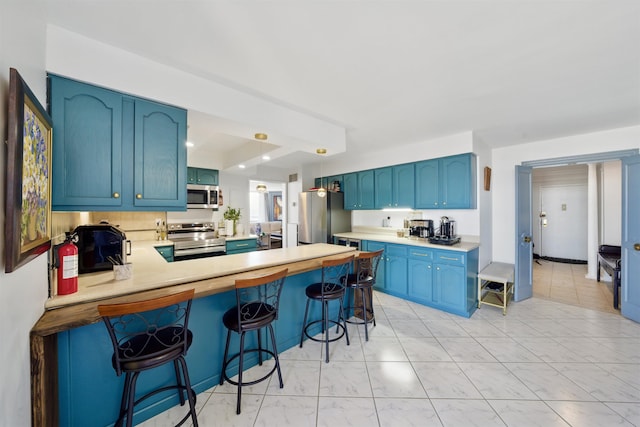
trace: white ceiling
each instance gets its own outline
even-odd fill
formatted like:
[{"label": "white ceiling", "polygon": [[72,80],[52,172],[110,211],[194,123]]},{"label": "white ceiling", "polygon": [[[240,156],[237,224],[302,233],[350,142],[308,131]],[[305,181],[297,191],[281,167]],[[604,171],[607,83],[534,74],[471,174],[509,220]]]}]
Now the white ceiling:
[{"label": "white ceiling", "polygon": [[[640,1],[596,0],[533,1],[525,0],[389,0],[385,1],[331,0],[263,1],[163,0],[49,0],[49,22],[66,29],[251,94],[344,127],[347,132],[347,155],[363,150],[413,143],[470,130],[490,147],[497,147],[640,124]],[[189,111],[189,139],[195,142],[198,156],[225,151],[246,152],[247,140],[223,134],[205,114]],[[273,163],[288,166],[314,159],[310,154],[288,154]]]}]

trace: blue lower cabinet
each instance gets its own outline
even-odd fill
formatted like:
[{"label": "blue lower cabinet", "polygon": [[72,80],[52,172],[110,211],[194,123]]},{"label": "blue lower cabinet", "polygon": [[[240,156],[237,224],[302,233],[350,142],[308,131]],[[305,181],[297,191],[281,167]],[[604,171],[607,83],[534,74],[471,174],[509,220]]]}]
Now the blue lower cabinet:
[{"label": "blue lower cabinet", "polygon": [[370,241],[363,241],[363,249],[367,251],[385,250],[379,266],[375,289],[379,291],[465,317],[470,317],[476,309],[478,260],[478,248],[468,252],[435,249],[410,245],[404,245]]},{"label": "blue lower cabinet", "polygon": [[233,254],[249,252],[257,250],[257,238],[249,238],[246,239],[226,241],[226,254]]},{"label": "blue lower cabinet", "polygon": [[167,262],[174,262],[174,246],[172,245],[169,245],[165,246],[156,246],[155,249],[164,257]]},{"label": "blue lower cabinet", "polygon": [[409,249],[408,270],[408,283],[409,289],[408,293],[417,301],[426,304],[433,303],[433,281],[432,250],[428,249],[414,248]]},{"label": "blue lower cabinet", "polygon": [[[58,351],[59,405],[59,419],[57,424],[63,426],[112,426],[117,417],[124,383],[124,376],[117,377],[111,363],[113,350],[107,331],[102,322],[67,330],[57,334]],[[235,290],[207,297],[195,299],[192,306],[189,328],[193,333],[193,342],[188,352],[186,359],[193,388],[199,393],[218,385],[226,337],[226,329],[222,322],[223,313],[236,304]],[[279,318],[274,325],[279,353],[299,343],[306,299],[305,294],[306,286],[321,279],[320,269],[287,277],[281,295]],[[138,424],[178,404],[176,391],[168,391],[148,399],[136,407],[133,424]],[[173,369],[169,364],[165,373],[155,370],[141,373],[137,383],[137,396],[163,385],[169,385],[174,376]],[[239,346],[239,335],[232,332],[230,348],[232,354],[237,353]],[[310,319],[320,319],[320,304],[311,308]],[[246,348],[256,343],[256,333],[246,335]],[[258,363],[257,356],[252,359],[246,359],[246,370]],[[337,316],[337,305],[333,305],[330,315]],[[230,366],[228,373],[234,374],[234,367]],[[284,370],[287,364],[282,360]],[[317,332],[321,331],[318,323]]]},{"label": "blue lower cabinet", "polygon": [[385,281],[386,283],[385,290],[396,296],[402,297],[406,297],[408,292],[407,279],[407,259],[408,249],[405,245],[388,244],[385,250],[386,266],[386,276]]}]

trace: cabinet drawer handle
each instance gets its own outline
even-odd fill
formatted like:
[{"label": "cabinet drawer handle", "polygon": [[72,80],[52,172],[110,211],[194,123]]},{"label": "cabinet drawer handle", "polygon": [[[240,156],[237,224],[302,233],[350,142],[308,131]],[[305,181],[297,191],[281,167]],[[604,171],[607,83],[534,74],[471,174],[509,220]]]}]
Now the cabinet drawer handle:
[{"label": "cabinet drawer handle", "polygon": [[136,193],[136,199],[142,199],[142,194],[138,193],[137,195]]},{"label": "cabinet drawer handle", "polygon": [[429,254],[417,253],[412,253],[411,255],[426,257],[429,257]]},{"label": "cabinet drawer handle", "polygon": [[454,261],[458,261],[461,259],[457,258],[442,256],[440,256],[440,259],[450,260]]},{"label": "cabinet drawer handle", "polygon": [[240,247],[249,246],[249,244],[247,243],[243,244],[237,244],[236,247]]},{"label": "cabinet drawer handle", "polygon": [[120,197],[120,194],[118,192],[114,192],[113,194],[113,198],[117,198],[116,199]]}]

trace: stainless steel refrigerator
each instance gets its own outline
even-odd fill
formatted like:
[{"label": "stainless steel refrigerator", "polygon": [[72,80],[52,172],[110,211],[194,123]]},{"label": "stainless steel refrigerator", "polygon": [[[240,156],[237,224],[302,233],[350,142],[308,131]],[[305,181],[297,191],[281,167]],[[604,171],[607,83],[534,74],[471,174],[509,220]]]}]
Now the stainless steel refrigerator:
[{"label": "stainless steel refrigerator", "polygon": [[333,234],[343,232],[347,232],[351,231],[351,212],[344,209],[344,194],[340,192],[327,192],[326,197],[319,197],[316,191],[311,192],[302,192],[299,196],[299,218],[298,241],[298,245],[316,243],[333,243]]}]

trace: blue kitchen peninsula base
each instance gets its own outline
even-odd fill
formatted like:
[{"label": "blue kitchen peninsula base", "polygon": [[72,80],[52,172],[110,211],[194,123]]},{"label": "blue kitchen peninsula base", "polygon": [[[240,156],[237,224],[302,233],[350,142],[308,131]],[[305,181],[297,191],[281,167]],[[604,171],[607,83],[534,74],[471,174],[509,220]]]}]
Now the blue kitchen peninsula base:
[{"label": "blue kitchen peninsula base", "polygon": [[[112,348],[105,326],[100,322],[58,333],[59,426],[112,425],[117,417],[124,378],[116,376],[111,364]],[[236,303],[234,290],[202,298],[194,299],[189,326],[195,338],[186,358],[193,388],[200,393],[218,384],[223,356],[226,333],[222,320],[223,313]],[[279,317],[274,326],[279,353],[298,344],[304,315],[305,288],[311,283],[321,281],[320,270],[313,270],[308,272],[287,277],[281,296]],[[134,423],[140,423],[178,404],[176,393],[159,394],[136,408]],[[159,386],[168,385],[172,376],[172,372],[160,373],[153,372],[140,374],[137,389],[140,394]],[[247,346],[255,345],[256,333],[247,334]],[[238,348],[239,335],[232,334],[231,348]],[[318,320],[321,314],[319,305],[309,316]],[[257,364],[257,357],[244,363],[247,368]],[[286,372],[287,360],[281,360],[282,370]],[[312,333],[320,333],[320,324]],[[238,367],[229,367],[230,374]],[[337,317],[337,312],[330,315]]]}]

